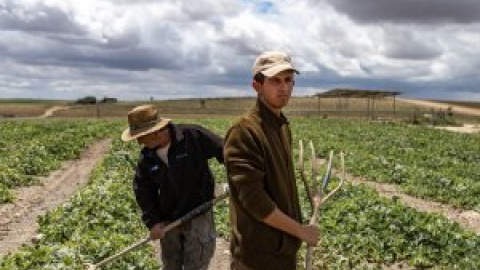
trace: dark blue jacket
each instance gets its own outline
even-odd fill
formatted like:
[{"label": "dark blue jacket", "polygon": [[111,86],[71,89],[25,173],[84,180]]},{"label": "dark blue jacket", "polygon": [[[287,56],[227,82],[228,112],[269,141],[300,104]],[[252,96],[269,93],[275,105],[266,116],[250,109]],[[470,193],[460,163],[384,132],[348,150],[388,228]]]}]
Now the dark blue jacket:
[{"label": "dark blue jacket", "polygon": [[142,211],[142,220],[150,230],[155,223],[174,221],[190,211],[197,206],[214,198],[214,188],[215,184],[213,176],[208,164],[208,160],[214,157],[223,164],[223,139],[215,134],[198,125],[176,124],[169,124],[171,143],[168,152],[168,167],[158,156],[155,149],[143,148],[136,169],[133,186],[137,202]]}]

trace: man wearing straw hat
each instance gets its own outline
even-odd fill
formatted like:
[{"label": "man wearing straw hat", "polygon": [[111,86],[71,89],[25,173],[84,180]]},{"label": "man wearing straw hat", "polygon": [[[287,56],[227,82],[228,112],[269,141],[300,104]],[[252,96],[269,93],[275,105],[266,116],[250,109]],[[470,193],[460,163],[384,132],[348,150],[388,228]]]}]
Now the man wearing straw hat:
[{"label": "man wearing straw hat", "polygon": [[122,133],[122,141],[128,141],[135,140],[143,146],[133,182],[133,187],[137,202],[142,211],[142,220],[148,228],[152,239],[160,239],[162,251],[163,270],[206,270],[213,255],[216,235],[213,217],[213,213],[211,209],[165,234],[162,229],[169,223],[176,220],[189,212],[196,207],[214,198],[214,181],[212,173],[208,165],[208,160],[215,157],[219,162],[223,163],[223,142],[222,138],[201,126],[189,124],[175,124],[169,119],[159,117],[157,110],[153,105],[141,105],[131,110],[128,114],[128,121],[129,127]]}]

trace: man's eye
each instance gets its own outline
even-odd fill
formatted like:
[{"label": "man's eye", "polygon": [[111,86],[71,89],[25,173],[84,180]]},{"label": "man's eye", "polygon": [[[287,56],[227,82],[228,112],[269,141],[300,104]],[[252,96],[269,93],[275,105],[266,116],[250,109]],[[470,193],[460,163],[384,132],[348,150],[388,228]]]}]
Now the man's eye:
[{"label": "man's eye", "polygon": [[275,78],[276,79],[272,79],[272,83],[277,84],[281,83],[280,82],[280,80]]}]

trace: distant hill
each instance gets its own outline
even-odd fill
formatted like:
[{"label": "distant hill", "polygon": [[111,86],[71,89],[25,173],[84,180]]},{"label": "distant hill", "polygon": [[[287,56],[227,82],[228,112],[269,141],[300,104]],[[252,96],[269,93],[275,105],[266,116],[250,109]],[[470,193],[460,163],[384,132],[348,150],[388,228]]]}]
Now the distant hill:
[{"label": "distant hill", "polygon": [[73,101],[63,100],[57,100],[41,99],[21,98],[4,99],[0,98],[0,104],[43,104],[47,103],[62,104],[70,102],[72,102]]}]

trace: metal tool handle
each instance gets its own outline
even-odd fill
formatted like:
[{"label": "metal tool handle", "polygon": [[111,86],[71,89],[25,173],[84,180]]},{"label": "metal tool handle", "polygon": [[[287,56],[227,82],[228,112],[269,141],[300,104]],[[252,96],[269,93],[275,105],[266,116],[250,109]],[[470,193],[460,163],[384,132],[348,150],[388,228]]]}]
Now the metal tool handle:
[{"label": "metal tool handle", "polygon": [[[187,221],[190,220],[206,211],[218,202],[228,197],[229,195],[229,190],[225,188],[224,193],[214,199],[213,199],[198,206],[180,218],[164,227],[163,231],[166,233],[182,224]],[[96,264],[86,264],[89,270],[94,270],[130,252],[131,251],[136,249],[142,246],[152,240],[151,236],[144,239],[126,248],[118,253],[111,256],[101,261]]]}]

